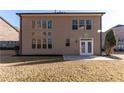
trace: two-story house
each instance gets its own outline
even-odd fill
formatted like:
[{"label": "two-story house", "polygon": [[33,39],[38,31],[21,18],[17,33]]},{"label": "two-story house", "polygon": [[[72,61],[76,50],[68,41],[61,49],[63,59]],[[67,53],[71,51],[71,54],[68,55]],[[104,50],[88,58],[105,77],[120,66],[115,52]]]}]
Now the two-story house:
[{"label": "two-story house", "polygon": [[106,13],[102,12],[59,12],[57,13],[18,13],[16,14],[20,16],[20,54],[23,55],[100,55],[101,53],[102,42],[101,41],[101,33],[99,32],[98,31],[102,29],[102,15]]},{"label": "two-story house", "polygon": [[12,49],[18,46],[19,46],[19,31],[6,20],[4,18],[0,17],[0,49]]}]

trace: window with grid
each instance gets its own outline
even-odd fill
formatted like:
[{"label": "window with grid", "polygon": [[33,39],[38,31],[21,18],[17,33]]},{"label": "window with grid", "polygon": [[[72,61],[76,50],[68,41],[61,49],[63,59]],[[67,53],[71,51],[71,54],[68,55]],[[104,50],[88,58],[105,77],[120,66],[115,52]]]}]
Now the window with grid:
[{"label": "window with grid", "polygon": [[72,30],[77,30],[78,28],[78,21],[76,20],[72,20]]},{"label": "window with grid", "polygon": [[34,39],[32,39],[32,49],[35,49],[36,47],[36,40]]},{"label": "window with grid", "polygon": [[39,20],[37,22],[37,28],[41,28],[42,26],[42,22],[43,21]]},{"label": "window with grid", "polygon": [[47,25],[46,20],[43,20],[42,23],[42,28],[45,29],[46,29]]},{"label": "window with grid", "polygon": [[52,27],[52,21],[50,19],[48,22],[48,29],[51,29]]},{"label": "window with grid", "polygon": [[47,48],[47,44],[45,43],[47,43],[46,39],[43,39],[43,49],[46,49]]},{"label": "window with grid", "polygon": [[84,29],[85,27],[85,21],[83,20],[79,20],[79,27],[80,29]]},{"label": "window with grid", "polygon": [[69,47],[70,45],[70,39],[66,39],[65,44],[66,47]]},{"label": "window with grid", "polygon": [[52,39],[50,38],[48,38],[48,49],[51,49],[52,47]]},{"label": "window with grid", "polygon": [[90,20],[86,20],[86,30],[91,30],[92,28],[92,21]]},{"label": "window with grid", "polygon": [[41,40],[39,38],[37,41],[37,47],[38,49],[41,48]]}]

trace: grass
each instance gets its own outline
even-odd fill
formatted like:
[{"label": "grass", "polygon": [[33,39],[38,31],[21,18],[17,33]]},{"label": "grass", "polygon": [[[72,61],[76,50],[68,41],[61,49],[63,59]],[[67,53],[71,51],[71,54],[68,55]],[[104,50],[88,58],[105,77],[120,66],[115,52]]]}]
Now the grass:
[{"label": "grass", "polygon": [[4,67],[3,64],[0,64],[0,81],[12,81],[35,82],[72,82],[81,82],[88,81],[86,82],[103,81],[101,82],[110,81],[108,82],[115,81],[124,81],[124,62],[116,60],[117,61],[71,61],[59,62],[45,63],[39,62],[32,65],[32,64],[22,63],[20,64],[16,63],[10,64],[6,64]]},{"label": "grass", "polygon": [[[38,60],[42,61],[47,62],[48,60],[48,62],[52,61],[56,62],[54,61],[63,61],[63,57],[61,56],[17,56],[3,57],[1,55],[0,62],[1,63],[14,63],[21,62],[34,61]],[[44,61],[44,60],[45,60],[46,61]]]}]

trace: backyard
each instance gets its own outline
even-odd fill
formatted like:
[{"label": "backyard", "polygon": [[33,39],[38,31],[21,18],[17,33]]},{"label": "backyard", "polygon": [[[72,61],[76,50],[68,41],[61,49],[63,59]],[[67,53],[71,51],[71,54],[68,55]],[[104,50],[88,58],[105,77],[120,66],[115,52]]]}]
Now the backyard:
[{"label": "backyard", "polygon": [[[77,61],[79,60],[71,61],[63,61],[62,57],[61,56],[57,57],[41,57],[42,60],[37,59],[40,57],[33,58],[32,56],[31,58],[29,56],[30,61],[29,59],[28,62],[22,58],[22,62],[20,62],[15,58],[17,62],[10,62],[6,60],[7,61],[3,62],[1,60],[0,67],[0,81],[7,81],[12,82],[10,81],[19,82],[73,82],[85,82],[83,81],[92,82],[99,81],[103,82],[119,81],[124,81],[124,60],[87,60],[83,60]],[[31,60],[32,57],[33,61],[31,61]]]}]

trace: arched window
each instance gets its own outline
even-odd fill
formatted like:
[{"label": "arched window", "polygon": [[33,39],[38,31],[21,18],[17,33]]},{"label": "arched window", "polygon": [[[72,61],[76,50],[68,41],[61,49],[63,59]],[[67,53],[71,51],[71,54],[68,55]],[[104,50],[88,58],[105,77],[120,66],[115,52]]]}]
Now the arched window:
[{"label": "arched window", "polygon": [[47,43],[46,39],[43,39],[43,48],[46,49],[47,48],[47,44],[45,43]]},{"label": "arched window", "polygon": [[39,38],[37,41],[37,47],[38,49],[41,48],[41,40]]},{"label": "arched window", "polygon": [[32,49],[36,48],[36,40],[34,39],[32,39]]},{"label": "arched window", "polygon": [[52,47],[52,39],[50,38],[48,38],[48,48],[51,49]]}]

